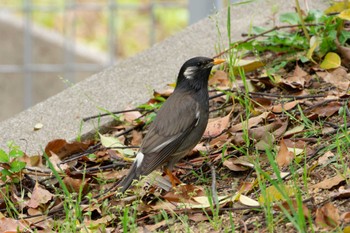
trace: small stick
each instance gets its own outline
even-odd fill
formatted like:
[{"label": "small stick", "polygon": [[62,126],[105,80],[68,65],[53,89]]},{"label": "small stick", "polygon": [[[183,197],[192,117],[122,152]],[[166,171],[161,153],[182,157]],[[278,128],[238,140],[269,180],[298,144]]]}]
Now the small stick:
[{"label": "small stick", "polygon": [[215,206],[218,206],[219,205],[218,194],[217,196],[216,181],[216,173],[214,165],[210,165],[212,177],[212,186],[211,184],[212,193],[213,201]]}]

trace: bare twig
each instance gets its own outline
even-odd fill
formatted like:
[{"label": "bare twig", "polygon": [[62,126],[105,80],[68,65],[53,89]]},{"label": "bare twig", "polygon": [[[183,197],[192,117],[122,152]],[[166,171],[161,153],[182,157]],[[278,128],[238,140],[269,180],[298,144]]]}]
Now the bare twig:
[{"label": "bare twig", "polygon": [[93,119],[106,116],[111,116],[111,114],[118,114],[137,111],[142,111],[145,109],[136,108],[135,109],[123,110],[119,111],[115,111],[107,113],[100,114],[87,117],[83,118],[82,120],[85,122],[90,120]]},{"label": "bare twig", "polygon": [[212,195],[213,201],[215,206],[218,206],[219,205],[218,194],[217,196],[216,181],[216,173],[214,165],[210,165],[212,177],[212,183],[211,187],[212,191]]}]

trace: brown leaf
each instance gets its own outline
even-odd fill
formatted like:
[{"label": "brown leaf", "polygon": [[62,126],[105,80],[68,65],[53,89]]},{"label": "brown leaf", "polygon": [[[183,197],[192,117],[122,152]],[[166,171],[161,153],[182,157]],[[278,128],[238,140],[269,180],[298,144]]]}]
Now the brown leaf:
[{"label": "brown leaf", "polygon": [[323,189],[330,189],[334,187],[335,186],[339,185],[341,182],[345,181],[345,178],[341,175],[339,174],[331,178],[327,179],[324,180],[316,184],[311,186],[311,188],[316,189],[316,188]]},{"label": "brown leaf", "polygon": [[[169,88],[163,89],[160,91],[154,91],[153,96],[155,97],[160,96],[165,97],[169,97],[174,91],[174,89],[173,84],[171,84],[169,85],[168,83]],[[174,85],[175,87],[175,84]]]},{"label": "brown leaf", "polygon": [[[288,119],[280,123],[282,125],[279,127],[274,131],[272,133],[275,137],[276,138],[280,138],[286,131],[288,127]],[[277,121],[279,121],[279,118],[277,118]]]},{"label": "brown leaf", "polygon": [[240,156],[242,157],[234,158],[230,158],[225,160],[223,164],[225,166],[231,170],[234,171],[244,171],[250,169],[248,168],[253,168],[254,166],[250,161],[251,159],[247,156]]},{"label": "brown leaf", "polygon": [[272,107],[271,110],[274,113],[281,113],[285,111],[287,111],[294,108],[299,102],[300,104],[300,100],[297,100],[293,101],[285,103],[281,103]]},{"label": "brown leaf", "polygon": [[68,191],[72,193],[74,192],[79,193],[82,185],[82,193],[84,194],[87,192],[88,188],[88,180],[89,182],[90,178],[85,179],[83,183],[83,181],[82,179],[78,179],[67,176],[63,179],[63,181],[67,187]]},{"label": "brown leaf", "polygon": [[[62,170],[64,171],[68,169],[69,167],[69,165],[67,164],[61,164],[61,160],[56,154],[52,153],[50,158],[49,159],[50,162],[52,163],[53,167],[56,171],[60,171]],[[76,162],[75,160],[74,162]]]},{"label": "brown leaf", "polygon": [[41,167],[43,166],[42,161],[42,156],[37,155],[33,156],[29,156],[26,154],[23,155],[25,156],[18,158],[18,160],[26,163],[28,167],[29,166],[36,167]]},{"label": "brown leaf", "polygon": [[241,184],[239,188],[239,193],[247,194],[248,193],[252,190],[253,190],[253,189],[257,183],[255,182],[248,182],[244,181],[242,182],[241,183]]},{"label": "brown leaf", "polygon": [[262,108],[266,110],[271,106],[272,102],[272,100],[267,98],[261,97],[254,97],[253,95],[252,100],[251,98],[253,104],[255,108]]},{"label": "brown leaf", "polygon": [[197,203],[193,198],[193,197],[204,196],[205,194],[201,187],[196,186],[188,184],[184,185],[181,185],[177,186],[175,191],[171,191],[167,193],[163,196],[163,198],[170,202],[187,203],[197,204]]},{"label": "brown leaf", "polygon": [[[219,147],[223,145],[225,143],[230,141],[229,136],[229,135],[225,133],[221,135],[216,137],[211,140],[210,141],[210,146],[215,146],[217,145]],[[205,151],[208,149],[203,150]]]},{"label": "brown leaf", "polygon": [[338,102],[331,102],[325,105],[316,107],[312,109],[311,112],[315,114],[319,117],[329,117],[333,115],[335,113],[339,111],[340,107],[342,107],[342,104]]},{"label": "brown leaf", "polygon": [[23,220],[14,220],[16,219],[2,217],[1,219],[0,217],[0,232],[5,233],[10,233],[27,232],[31,232],[30,228],[30,224],[27,221]]},{"label": "brown leaf", "polygon": [[[295,213],[298,208],[299,208],[298,205],[297,201],[294,198],[292,201],[292,207],[289,205],[287,201],[285,201],[281,204],[283,208],[287,210],[290,213]],[[310,212],[306,205],[303,203],[301,203],[302,205],[303,214],[305,218],[309,218],[310,216]],[[282,211],[282,208],[278,205],[276,204],[273,208],[276,210]]]},{"label": "brown leaf", "polygon": [[[142,116],[142,114],[138,111],[129,111],[131,112],[127,112],[123,113],[124,119],[126,121],[130,123],[134,123],[134,121]],[[125,109],[128,110],[130,110],[130,108]]]},{"label": "brown leaf", "polygon": [[210,119],[207,126],[203,136],[206,137],[215,137],[222,133],[227,127],[228,127],[231,113],[230,113],[224,117],[220,117],[212,119]]},{"label": "brown leaf", "polygon": [[283,85],[291,88],[294,89],[302,90],[304,87],[306,80],[307,76],[308,78],[308,73],[307,73],[301,69],[297,64],[296,66],[292,76],[285,78],[287,79],[281,80],[281,84],[283,84]]},{"label": "brown leaf", "polygon": [[133,130],[132,132],[132,136],[131,145],[134,146],[140,146],[140,145],[142,141],[142,137],[143,139],[142,133],[141,131]]},{"label": "brown leaf", "polygon": [[350,188],[345,189],[342,185],[338,190],[338,193],[336,193],[333,195],[332,196],[333,198],[338,199],[346,199],[350,198]]},{"label": "brown leaf", "polygon": [[327,203],[322,207],[316,210],[316,219],[315,221],[318,226],[324,228],[333,228],[337,227],[340,223],[340,217],[338,211],[338,209],[331,203]]},{"label": "brown leaf", "polygon": [[328,162],[332,156],[333,157],[334,157],[334,153],[330,152],[332,151],[327,151],[325,154],[320,157],[319,156],[318,163],[319,165],[323,165],[327,163],[328,163]]},{"label": "brown leaf", "polygon": [[49,201],[55,196],[45,189],[41,188],[38,183],[36,183],[30,199],[27,205],[27,206],[32,208],[36,208],[41,204],[45,204]]},{"label": "brown leaf", "polygon": [[57,155],[60,159],[63,159],[73,154],[85,151],[89,146],[93,144],[93,141],[80,142],[76,142],[68,143],[66,140],[62,139],[55,139],[57,140],[50,141],[45,148],[45,153],[50,157],[53,153]]},{"label": "brown leaf", "polygon": [[190,214],[189,213],[188,218],[191,220],[195,222],[200,222],[207,221],[208,219],[208,217],[202,213],[192,213],[194,214]]},{"label": "brown leaf", "polygon": [[220,88],[225,88],[229,87],[229,79],[227,73],[225,71],[217,70],[214,75],[210,78],[208,83],[209,83],[210,86],[220,86]]},{"label": "brown leaf", "polygon": [[230,169],[232,171],[245,171],[249,169],[248,167],[242,166],[238,164],[235,164],[234,162],[235,158],[230,158],[226,160],[223,163],[223,165]]},{"label": "brown leaf", "polygon": [[245,127],[245,129],[249,129],[257,125],[265,119],[267,118],[270,113],[269,112],[265,112],[261,114],[260,115],[255,117],[251,117],[247,122],[247,120],[241,123],[234,125],[230,128],[230,132],[237,132],[243,130]]},{"label": "brown leaf", "polygon": [[343,91],[347,91],[349,87],[350,83],[347,73],[345,69],[341,67],[338,68],[329,72],[316,72],[316,74],[322,78],[323,78],[324,81],[332,84],[339,89]]},{"label": "brown leaf", "polygon": [[346,212],[342,214],[341,217],[342,221],[344,221],[346,223],[350,223],[350,212]]},{"label": "brown leaf", "polygon": [[280,147],[278,153],[276,157],[276,161],[279,167],[285,167],[289,165],[293,159],[294,157],[294,153],[290,152],[287,147],[284,141],[284,139],[283,138],[280,142]]},{"label": "brown leaf", "polygon": [[277,120],[273,122],[270,124],[261,126],[254,128],[248,130],[249,136],[251,139],[260,140],[266,133],[267,132],[272,132],[277,129],[281,128],[282,124],[283,124],[281,120],[278,117]]}]

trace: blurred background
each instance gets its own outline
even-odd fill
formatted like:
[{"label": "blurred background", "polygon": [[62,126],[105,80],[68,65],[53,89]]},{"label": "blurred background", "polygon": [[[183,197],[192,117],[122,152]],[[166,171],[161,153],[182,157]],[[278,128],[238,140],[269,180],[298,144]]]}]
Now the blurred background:
[{"label": "blurred background", "polygon": [[126,58],[148,48],[189,25],[238,0],[174,0],[170,1],[162,0],[0,0],[0,110],[0,121],[4,120],[29,107],[98,72],[107,67],[115,64],[117,60]]}]

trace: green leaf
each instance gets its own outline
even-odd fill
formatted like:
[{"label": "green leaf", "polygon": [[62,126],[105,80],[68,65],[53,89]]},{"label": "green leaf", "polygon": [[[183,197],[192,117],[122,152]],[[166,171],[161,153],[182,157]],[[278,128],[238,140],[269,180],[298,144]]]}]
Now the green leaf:
[{"label": "green leaf", "polygon": [[[127,147],[122,143],[121,143],[119,139],[115,137],[108,137],[101,134],[99,134],[102,145],[106,147]],[[126,157],[133,156],[135,153],[135,151],[131,149],[116,149],[116,151],[117,151],[123,155],[128,156]]]},{"label": "green leaf", "polygon": [[25,168],[26,164],[25,162],[19,161],[13,161],[12,163],[11,161],[10,167],[10,171],[14,173],[20,172],[21,170]]},{"label": "green leaf", "polygon": [[0,149],[0,162],[2,163],[6,163],[10,162],[10,160],[9,156],[4,150]]},{"label": "green leaf", "polygon": [[13,149],[9,152],[10,159],[11,158],[15,158],[22,157],[24,154],[24,152],[17,148]]},{"label": "green leaf", "polygon": [[291,24],[292,25],[301,23],[300,22],[299,17],[297,13],[289,12],[287,13],[285,13],[280,16],[280,21],[282,22]]},{"label": "green leaf", "polygon": [[10,173],[7,169],[3,169],[0,171],[1,173],[1,179],[2,181],[6,181],[7,177],[12,175],[11,172]]},{"label": "green leaf", "polygon": [[338,54],[337,54],[333,52],[328,52],[330,53],[327,53],[324,59],[320,65],[321,68],[324,69],[329,69],[338,68],[341,64],[341,60]]}]

